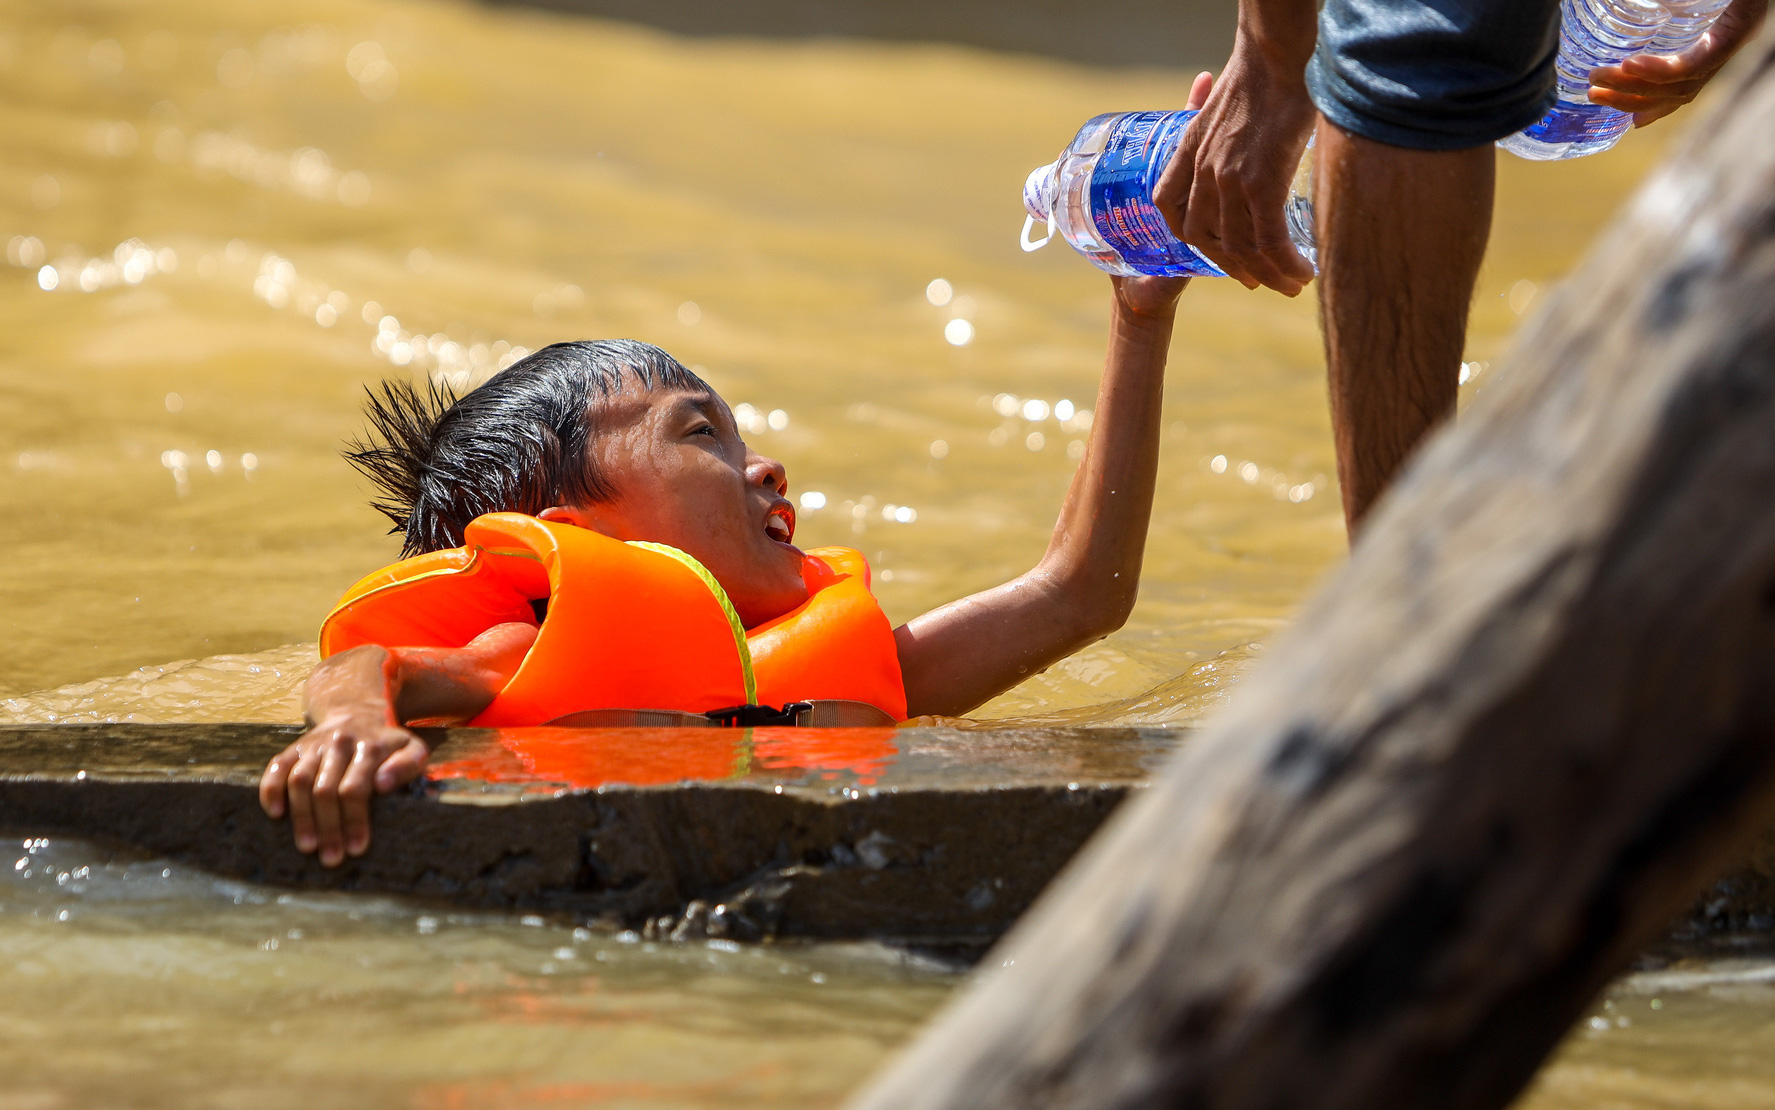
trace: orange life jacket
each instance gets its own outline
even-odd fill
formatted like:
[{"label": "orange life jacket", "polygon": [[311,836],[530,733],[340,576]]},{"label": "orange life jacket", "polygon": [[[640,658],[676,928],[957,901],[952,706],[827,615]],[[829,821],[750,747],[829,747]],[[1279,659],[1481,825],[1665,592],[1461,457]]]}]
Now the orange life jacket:
[{"label": "orange life jacket", "polygon": [[546,620],[515,676],[471,725],[483,726],[540,725],[586,711],[617,709],[673,710],[700,713],[740,706],[835,700],[871,704],[897,721],[906,718],[905,695],[891,626],[869,590],[869,568],[858,551],[835,547],[809,551],[801,567],[810,597],[797,609],[749,630],[743,628],[722,588],[694,557],[665,545],[615,540],[590,530],[508,512],[480,516],[464,530],[464,546],[402,560],[356,582],[327,617],[319,634],[322,657],[368,642],[388,647],[460,647],[501,622],[538,623],[531,601],[547,599]]}]

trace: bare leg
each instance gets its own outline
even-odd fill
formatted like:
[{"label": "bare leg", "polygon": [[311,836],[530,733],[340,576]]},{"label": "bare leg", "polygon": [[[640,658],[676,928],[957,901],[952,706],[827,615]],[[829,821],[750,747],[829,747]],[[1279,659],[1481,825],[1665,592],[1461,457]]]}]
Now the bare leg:
[{"label": "bare leg", "polygon": [[1334,438],[1347,527],[1352,532],[1424,436],[1453,412],[1469,307],[1491,224],[1495,166],[1492,146],[1438,153],[1395,147],[1350,134],[1320,118],[1317,133],[1318,158],[1315,193],[1320,272],[1319,291]]}]

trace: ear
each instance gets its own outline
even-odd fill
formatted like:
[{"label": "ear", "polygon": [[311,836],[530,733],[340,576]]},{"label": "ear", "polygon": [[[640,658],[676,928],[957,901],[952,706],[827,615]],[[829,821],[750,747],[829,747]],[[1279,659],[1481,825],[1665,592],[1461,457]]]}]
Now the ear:
[{"label": "ear", "polygon": [[536,514],[538,519],[558,524],[565,524],[587,529],[615,539],[622,539],[621,527],[612,515],[595,506],[556,505],[547,508]]}]

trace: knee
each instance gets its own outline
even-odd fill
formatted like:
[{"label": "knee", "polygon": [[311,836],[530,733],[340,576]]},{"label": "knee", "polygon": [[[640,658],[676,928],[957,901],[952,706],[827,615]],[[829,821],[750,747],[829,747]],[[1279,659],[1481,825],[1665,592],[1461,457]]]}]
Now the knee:
[{"label": "knee", "polygon": [[1315,104],[1327,118],[1345,130],[1390,145],[1429,150],[1448,150],[1487,145],[1533,122],[1545,112],[1554,94],[1554,60],[1558,47],[1559,5],[1549,0],[1473,0],[1437,5],[1407,4],[1391,0],[1326,0],[1320,16],[1319,44],[1306,75]]}]

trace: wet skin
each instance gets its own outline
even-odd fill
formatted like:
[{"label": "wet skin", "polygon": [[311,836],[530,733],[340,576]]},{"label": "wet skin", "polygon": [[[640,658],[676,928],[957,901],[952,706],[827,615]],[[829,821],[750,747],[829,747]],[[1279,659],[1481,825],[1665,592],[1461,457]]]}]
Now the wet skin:
[{"label": "wet skin", "polygon": [[607,477],[616,492],[613,500],[586,505],[553,507],[538,514],[542,519],[585,527],[622,541],[645,540],[674,546],[699,560],[725,589],[747,628],[788,612],[807,599],[800,571],[803,555],[791,542],[796,520],[783,464],[748,448],[725,401],[710,391],[651,391],[630,380],[623,392],[596,404],[590,416],[597,430],[591,449],[596,472]]},{"label": "wet skin", "polygon": [[[1047,548],[1035,567],[1003,584],[940,606],[893,630],[909,715],[961,715],[1124,625],[1135,602],[1156,483],[1164,374],[1178,299],[1186,279],[1114,278],[1107,354],[1088,440]],[[551,506],[537,516],[613,536],[671,544],[699,559],[723,586],[747,627],[787,612],[805,599],[784,467],[744,446],[726,404],[708,391],[647,391],[634,382],[592,409],[592,459],[615,494],[604,502]],[[421,720],[461,724],[477,716],[514,676],[539,631],[531,624],[493,626],[463,648],[356,647],[322,661],[304,691],[308,732],[270,762],[259,786],[262,808],[274,819],[289,814],[296,846],[332,867],[369,849],[371,797],[397,789],[422,774],[429,750],[404,724]],[[1199,108],[1212,87],[1205,73],[1192,86],[1188,107]]]},{"label": "wet skin", "polygon": [[[1134,604],[1156,477],[1163,375],[1181,279],[1115,279],[1109,350],[1090,438],[1047,549],[1037,566],[1006,583],[933,609],[894,630],[894,639],[910,715],[961,714],[1123,625]],[[593,461],[615,494],[604,502],[553,506],[537,514],[543,520],[595,530],[617,539],[666,543],[697,557],[725,589],[745,625],[753,627],[801,605],[806,595],[783,464],[747,449],[724,402],[709,392],[649,391],[634,385],[594,409]],[[463,648],[356,647],[323,661],[308,682],[305,699],[309,731],[271,762],[261,780],[261,804],[270,817],[290,816],[296,845],[330,867],[368,850],[370,798],[396,789],[422,774],[429,751],[403,724],[415,721],[467,722],[481,712],[515,675],[539,630],[531,624],[513,623],[492,627]]]},{"label": "wet skin", "polygon": [[[622,391],[596,403],[587,417],[596,431],[590,449],[593,467],[615,493],[607,502],[553,506],[536,514],[543,520],[586,528],[622,541],[643,540],[674,546],[699,560],[725,589],[744,625],[751,627],[790,611],[807,599],[800,550],[791,544],[796,521],[783,464],[745,446],[727,403],[708,390],[651,390],[629,377]],[[261,783],[261,804],[271,817],[291,816],[295,845],[331,866],[368,848],[368,801],[373,794],[389,792],[422,773],[429,749],[400,723],[427,719],[463,722],[479,713],[516,673],[539,629],[514,622],[491,628],[463,649],[386,649],[368,644],[322,662],[307,691],[311,731],[270,763]]]}]

